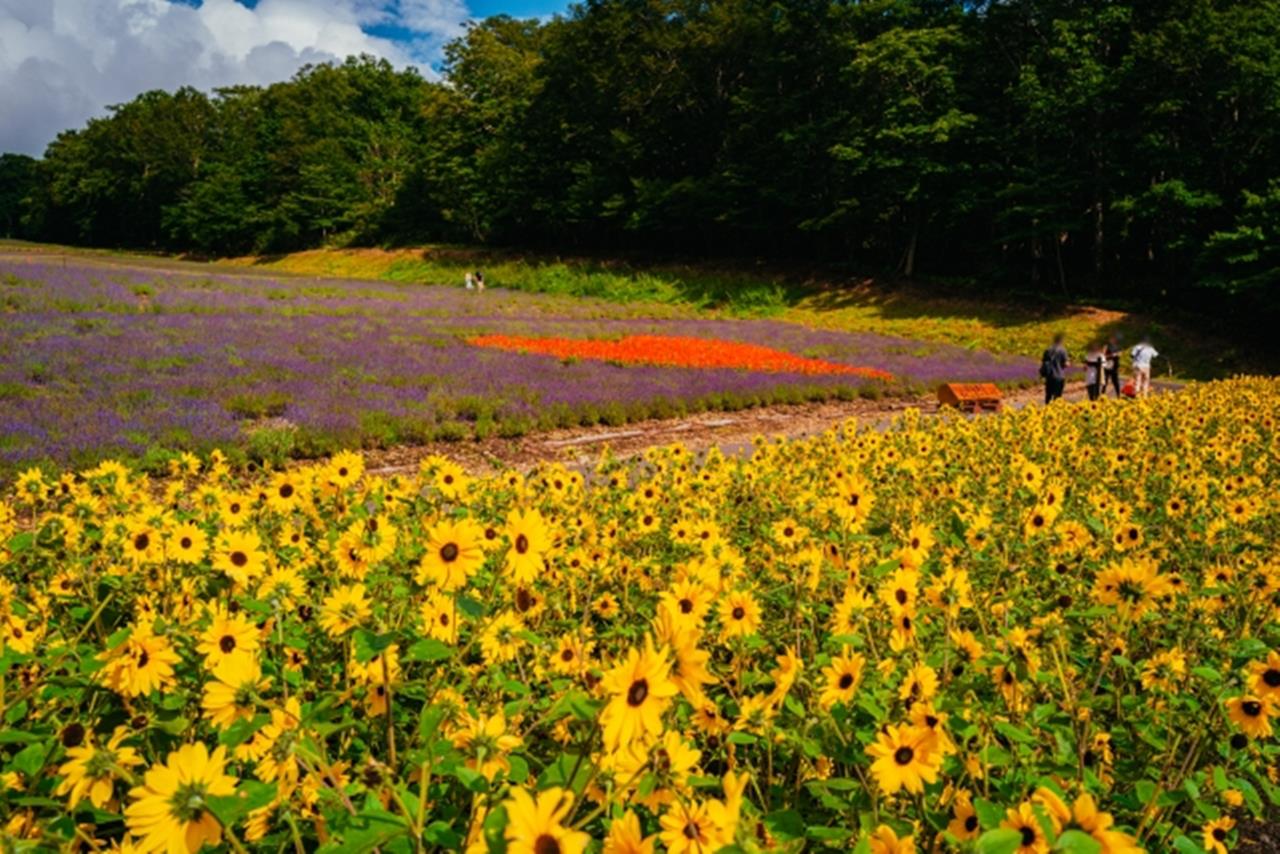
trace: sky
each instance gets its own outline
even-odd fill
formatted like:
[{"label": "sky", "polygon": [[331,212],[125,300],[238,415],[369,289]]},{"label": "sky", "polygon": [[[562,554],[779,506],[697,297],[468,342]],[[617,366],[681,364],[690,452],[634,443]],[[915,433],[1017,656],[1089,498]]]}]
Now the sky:
[{"label": "sky", "polygon": [[265,84],[287,79],[303,64],[339,60],[351,54],[366,53],[386,58],[398,66],[413,65],[432,78],[444,43],[461,33],[465,21],[502,13],[520,17],[542,17],[565,11],[569,0],[0,0],[0,151],[39,155],[60,130],[81,127],[90,117],[104,115],[107,105],[126,102],[145,90],[191,85],[204,90],[235,84]]}]

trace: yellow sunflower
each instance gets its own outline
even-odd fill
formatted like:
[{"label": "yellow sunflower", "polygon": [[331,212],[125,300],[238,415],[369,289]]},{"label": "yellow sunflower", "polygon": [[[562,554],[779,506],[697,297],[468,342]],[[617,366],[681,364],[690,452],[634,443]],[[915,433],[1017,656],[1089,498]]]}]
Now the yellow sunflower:
[{"label": "yellow sunflower", "polygon": [[1001,827],[1017,831],[1020,835],[1018,847],[1014,849],[1018,854],[1047,854],[1051,849],[1050,843],[1046,836],[1034,806],[1028,802],[1022,802],[1016,810],[1011,808],[1006,811],[1006,817],[1001,823]]},{"label": "yellow sunflower", "polygon": [[564,825],[574,799],[572,793],[559,787],[552,787],[531,796],[524,788],[514,788],[505,804],[508,820],[505,835],[509,854],[580,854],[586,847],[591,838],[584,832],[572,830]]},{"label": "yellow sunflower", "polygon": [[1270,718],[1275,712],[1269,699],[1247,695],[1233,698],[1227,701],[1228,715],[1231,721],[1252,738],[1262,738],[1271,736],[1272,730]]},{"label": "yellow sunflower", "polygon": [[372,613],[371,605],[365,594],[365,584],[356,584],[339,587],[324,600],[319,620],[321,625],[331,637],[337,637],[345,634],[370,617]]},{"label": "yellow sunflower", "polygon": [[208,549],[208,539],[204,531],[192,522],[185,522],[174,529],[167,540],[167,551],[170,558],[184,564],[194,564],[201,561]]},{"label": "yellow sunflower", "polygon": [[603,854],[653,854],[655,840],[654,836],[644,837],[638,817],[634,811],[628,810],[623,816],[612,821],[603,845]]},{"label": "yellow sunflower", "polygon": [[537,509],[527,509],[514,513],[507,522],[506,533],[510,544],[504,564],[505,570],[516,584],[531,584],[543,570],[545,556],[552,546],[552,537],[546,520]]},{"label": "yellow sunflower", "polygon": [[900,838],[892,828],[883,824],[878,826],[870,839],[870,849],[873,854],[915,854],[916,850],[913,837],[909,835]]},{"label": "yellow sunflower", "polygon": [[137,840],[136,845],[143,852],[165,852],[169,854],[195,853],[205,844],[218,845],[222,837],[222,825],[208,808],[208,798],[232,796],[235,790],[237,779],[225,773],[225,747],[219,746],[210,755],[204,743],[183,745],[168,755],[164,765],[153,766],[145,774],[142,785],[133,788],[129,794],[133,801],[125,810],[126,824],[129,834]]},{"label": "yellow sunflower", "polygon": [[98,674],[105,685],[125,697],[145,696],[156,690],[162,690],[175,684],[174,666],[180,658],[166,637],[155,634],[148,623],[139,623],[134,625],[128,638],[117,646],[98,656],[106,664]]},{"label": "yellow sunflower", "polygon": [[209,627],[201,634],[197,649],[205,658],[206,667],[213,669],[224,660],[231,658],[253,657],[260,645],[259,631],[256,625],[241,612],[230,613],[218,607],[213,613],[213,618]]},{"label": "yellow sunflower", "polygon": [[823,668],[823,673],[826,683],[820,698],[821,707],[829,709],[837,703],[851,703],[861,682],[866,660],[863,655],[851,651],[850,647],[845,645],[840,655],[834,657],[831,664]]},{"label": "yellow sunflower", "polygon": [[745,591],[732,591],[720,602],[719,615],[721,626],[721,639],[728,639],[753,635],[758,631],[762,611],[754,596]]},{"label": "yellow sunflower", "polygon": [[263,573],[265,566],[265,556],[261,549],[261,541],[258,535],[250,531],[228,531],[217,548],[214,563],[214,568],[223,572],[241,586],[248,584],[249,580]]},{"label": "yellow sunflower", "polygon": [[225,658],[212,668],[213,679],[205,685],[201,706],[205,715],[217,728],[226,729],[239,720],[251,720],[255,712],[258,694],[270,685],[270,679],[263,679],[256,659],[247,654]]},{"label": "yellow sunflower", "polygon": [[428,531],[426,549],[418,568],[417,579],[420,584],[433,583],[444,591],[449,592],[461,589],[484,562],[485,554],[482,544],[484,533],[478,524],[468,519],[452,521],[446,520],[435,525]]},{"label": "yellow sunflower", "polygon": [[96,745],[93,733],[86,730],[82,724],[75,723],[64,728],[62,740],[67,749],[67,760],[57,770],[62,777],[54,794],[67,796],[69,807],[73,809],[86,798],[98,809],[107,811],[114,798],[114,785],[121,772],[140,765],[143,761],[134,748],[121,745],[130,732],[124,727],[118,727],[105,745]]},{"label": "yellow sunflower", "polygon": [[921,793],[925,784],[934,782],[937,778],[941,761],[940,755],[930,750],[933,743],[933,735],[929,730],[907,725],[891,725],[878,734],[876,742],[866,747],[866,752],[874,759],[871,769],[881,790],[888,796],[903,788],[914,794]]},{"label": "yellow sunflower", "polygon": [[643,650],[631,649],[623,661],[604,674],[602,688],[613,697],[601,714],[606,749],[613,750],[629,744],[636,739],[657,737],[663,730],[662,715],[670,703],[670,698],[678,692],[677,686],[669,677],[670,666],[665,649],[655,651],[650,638]]}]

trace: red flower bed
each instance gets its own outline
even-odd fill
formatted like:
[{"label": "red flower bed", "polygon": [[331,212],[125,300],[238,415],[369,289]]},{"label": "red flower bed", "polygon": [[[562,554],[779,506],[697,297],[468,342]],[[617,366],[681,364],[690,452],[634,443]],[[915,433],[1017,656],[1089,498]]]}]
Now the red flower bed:
[{"label": "red flower bed", "polygon": [[634,335],[612,340],[496,335],[469,338],[468,342],[477,346],[513,351],[536,353],[568,358],[579,358],[639,364],[702,368],[732,368],[771,372],[791,372],[807,374],[844,374],[889,381],[894,377],[885,371],[802,357],[762,346],[721,340],[678,336]]}]

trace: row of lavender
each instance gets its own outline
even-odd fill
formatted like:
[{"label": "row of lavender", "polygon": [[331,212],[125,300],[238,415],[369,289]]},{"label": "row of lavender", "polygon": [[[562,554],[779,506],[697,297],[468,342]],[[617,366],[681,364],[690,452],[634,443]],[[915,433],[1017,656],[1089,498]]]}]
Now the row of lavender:
[{"label": "row of lavender", "polygon": [[740,405],[789,398],[855,392],[860,381],[846,376],[812,376],[744,371],[625,366],[474,348],[464,340],[475,334],[606,336],[638,333],[692,336],[761,344],[798,354],[880,369],[922,386],[945,380],[1019,381],[1035,375],[1027,360],[868,334],[851,335],[771,321],[699,318],[667,308],[656,309],[493,290],[480,295],[448,287],[240,275],[184,268],[168,270],[97,260],[57,261],[11,254],[0,259],[0,464],[41,459],[70,463],[105,453],[139,454],[149,447],[203,447],[241,443],[245,420],[273,416],[311,437],[342,443],[430,438],[434,426],[517,430],[576,419],[641,417],[689,405]]}]

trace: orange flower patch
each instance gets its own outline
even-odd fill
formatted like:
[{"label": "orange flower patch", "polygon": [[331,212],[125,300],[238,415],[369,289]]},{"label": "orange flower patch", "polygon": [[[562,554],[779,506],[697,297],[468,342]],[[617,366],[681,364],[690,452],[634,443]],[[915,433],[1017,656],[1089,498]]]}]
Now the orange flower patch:
[{"label": "orange flower patch", "polygon": [[471,337],[469,343],[481,347],[575,358],[615,361],[624,363],[701,368],[731,368],[770,372],[790,372],[808,374],[841,374],[888,381],[894,377],[885,371],[802,357],[763,346],[722,340],[679,336],[633,335],[613,340],[495,335]]}]

